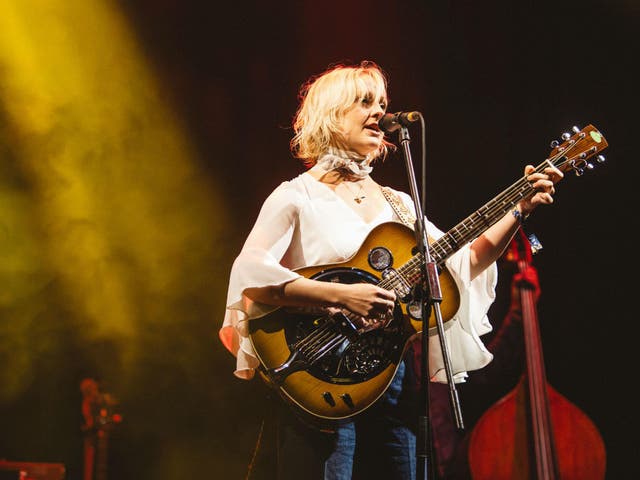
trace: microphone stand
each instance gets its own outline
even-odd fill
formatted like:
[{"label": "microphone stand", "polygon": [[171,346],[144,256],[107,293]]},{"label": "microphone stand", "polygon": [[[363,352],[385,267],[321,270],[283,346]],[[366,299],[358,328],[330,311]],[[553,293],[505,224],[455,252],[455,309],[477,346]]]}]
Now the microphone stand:
[{"label": "microphone stand", "polygon": [[457,428],[461,430],[464,426],[458,397],[453,378],[449,354],[444,335],[444,329],[440,305],[442,298],[437,267],[430,254],[427,234],[425,224],[425,215],[422,207],[419,198],[409,144],[410,138],[408,130],[405,126],[400,126],[399,141],[402,146],[411,193],[416,213],[415,234],[418,252],[422,254],[424,260],[421,264],[421,282],[419,283],[421,303],[422,330],[421,339],[422,344],[421,357],[419,412],[416,447],[417,473],[417,480],[431,479],[435,478],[434,462],[429,462],[429,456],[431,449],[432,428],[429,419],[429,388],[430,378],[428,365],[429,351],[429,321],[432,309],[435,314],[437,330],[439,336],[451,401]]}]

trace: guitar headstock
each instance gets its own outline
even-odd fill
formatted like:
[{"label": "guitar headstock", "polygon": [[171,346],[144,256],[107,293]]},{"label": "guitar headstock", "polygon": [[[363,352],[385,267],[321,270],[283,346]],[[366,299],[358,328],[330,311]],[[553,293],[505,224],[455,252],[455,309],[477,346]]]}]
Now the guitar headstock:
[{"label": "guitar headstock", "polygon": [[562,143],[554,140],[551,144],[552,150],[548,159],[556,167],[564,172],[572,170],[578,176],[582,175],[586,170],[590,170],[594,168],[594,164],[588,161],[592,157],[597,154],[596,163],[603,163],[605,160],[604,156],[598,154],[608,146],[606,139],[593,125],[589,125],[581,129],[574,127],[572,128],[573,134],[565,133],[562,136]]}]

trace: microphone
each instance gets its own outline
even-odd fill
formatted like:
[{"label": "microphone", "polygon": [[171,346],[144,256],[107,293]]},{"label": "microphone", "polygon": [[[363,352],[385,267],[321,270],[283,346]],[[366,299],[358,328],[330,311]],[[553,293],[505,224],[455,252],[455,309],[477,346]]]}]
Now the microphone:
[{"label": "microphone", "polygon": [[402,127],[406,127],[422,118],[420,112],[413,111],[411,112],[406,112],[386,113],[378,122],[380,129],[386,133],[391,133]]}]

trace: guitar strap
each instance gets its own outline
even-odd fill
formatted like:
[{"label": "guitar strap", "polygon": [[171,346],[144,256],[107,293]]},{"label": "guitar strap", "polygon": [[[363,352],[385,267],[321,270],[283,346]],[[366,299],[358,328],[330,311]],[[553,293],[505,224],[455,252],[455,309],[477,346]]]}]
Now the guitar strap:
[{"label": "guitar strap", "polygon": [[410,211],[402,201],[400,197],[390,188],[385,186],[380,188],[385,198],[389,203],[398,217],[399,217],[402,223],[413,230],[415,226],[416,219],[415,214]]},{"label": "guitar strap", "polygon": [[[422,349],[420,336],[416,336],[414,339],[409,341],[408,348],[404,358],[411,364],[410,372],[414,372],[411,374],[411,383],[416,392],[419,390],[421,381],[419,373],[421,370],[421,355]],[[404,225],[414,230],[416,218],[415,214],[408,209],[397,193],[396,193],[388,187],[381,187],[382,193]]]}]

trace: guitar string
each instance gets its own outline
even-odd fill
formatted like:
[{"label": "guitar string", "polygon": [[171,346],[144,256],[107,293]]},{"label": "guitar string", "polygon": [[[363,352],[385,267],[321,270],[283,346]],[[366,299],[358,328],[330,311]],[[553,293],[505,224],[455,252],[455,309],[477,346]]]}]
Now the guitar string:
[{"label": "guitar string", "polygon": [[[303,339],[298,343],[308,351],[306,352],[302,352],[307,358],[309,362],[313,363],[334,347],[341,343],[348,338],[348,336],[331,329],[336,327],[334,323],[326,322],[323,326],[315,331],[322,331],[316,336],[314,332]],[[342,314],[349,318],[349,313],[343,311]],[[325,339],[328,335],[329,340]],[[324,337],[321,333],[325,333]],[[309,342],[313,342],[312,346]]]},{"label": "guitar string", "polygon": [[[514,206],[521,199],[529,195],[535,190],[525,176],[523,177],[460,223],[429,247],[435,251],[436,263],[439,264],[448,257],[447,250],[443,244],[448,242],[449,237],[455,245],[448,245],[450,253],[465,239],[465,234],[460,234],[459,230],[462,226],[467,230],[466,241],[470,240],[481,233],[487,224],[491,225],[510,208]],[[315,330],[295,345],[300,349],[311,350],[307,353],[302,352],[312,363],[328,351],[346,339],[345,335],[338,332],[332,332],[329,323],[325,323],[325,325]],[[421,278],[421,254],[416,254],[398,270],[400,280],[407,278],[409,284],[413,284]],[[564,157],[584,139],[584,133],[576,140],[570,140],[566,149],[559,150],[556,155],[544,161],[533,170],[537,173],[543,172],[550,162],[555,165],[555,161]],[[380,281],[378,285],[389,290],[398,288],[398,280],[394,278],[387,278]],[[557,164],[556,166],[560,166],[570,161],[574,161],[576,157]],[[480,225],[476,225],[475,217],[482,221]],[[455,238],[454,234],[459,234],[459,241]],[[487,209],[483,214],[482,209]]]},{"label": "guitar string", "polygon": [[[517,203],[512,200],[524,197],[526,193],[530,193],[533,189],[524,176],[512,186],[497,196],[495,200],[490,202],[490,206],[484,214],[480,213],[482,208],[463,221],[454,229],[432,244],[431,248],[436,252],[436,256],[442,261],[447,253],[446,248],[440,245],[445,242],[448,235],[453,236],[453,231],[458,232],[459,226],[467,227],[467,219],[472,227],[467,233],[467,239],[493,220],[495,216],[500,215]],[[301,353],[312,363],[322,356],[322,354],[346,338],[340,334],[331,335],[330,328],[325,329],[317,329],[304,339],[299,348],[308,350]],[[413,256],[410,260],[397,270],[401,277],[408,278],[411,285],[421,278],[421,253]],[[384,279],[377,285],[388,290],[396,289],[399,281],[392,279]],[[475,223],[473,220],[473,216],[480,216],[483,224],[474,228]],[[536,172],[542,172],[546,167],[546,162],[542,162],[536,169]],[[328,331],[331,341],[330,345],[322,335],[326,335]],[[502,197],[509,198],[508,207],[504,207],[505,203]],[[455,245],[460,243],[453,238]],[[440,263],[437,259],[435,263]],[[313,341],[313,345],[308,344]]]},{"label": "guitar string", "polygon": [[[468,241],[478,235],[484,230],[487,223],[491,225],[501,215],[523,198],[530,194],[534,189],[525,177],[523,177],[496,197],[495,199],[479,209],[468,217],[430,246],[435,253],[436,263],[439,264],[448,257],[447,250],[443,244],[448,243],[450,237],[455,246],[448,245],[450,252],[460,244],[462,240]],[[421,274],[420,270],[421,264],[421,254],[417,254],[398,270],[400,274],[410,276],[411,279],[419,279]],[[538,173],[543,172],[550,162],[554,164],[559,159],[566,156],[579,144],[584,135],[577,141],[571,141],[566,149],[557,152],[557,154],[542,162],[534,171]],[[394,286],[393,279],[380,281],[379,285],[384,288]],[[576,156],[561,163],[555,166],[559,166],[575,160]],[[466,235],[459,232],[463,226],[467,231]],[[482,222],[478,224],[474,218],[477,216]],[[459,241],[453,236],[459,233]],[[483,214],[482,209],[487,209]]]},{"label": "guitar string", "polygon": [[320,349],[317,350],[314,355],[310,358],[310,362],[313,363],[323,356],[331,350],[336,346],[344,341],[347,337],[342,334],[336,334],[331,341],[329,341],[323,344]]},{"label": "guitar string", "polygon": [[[313,349],[315,344],[321,341],[323,341],[325,336],[331,333],[329,324],[325,323],[322,327],[317,328],[308,335],[299,341],[295,346],[299,349]],[[305,354],[304,352],[301,353]]]},{"label": "guitar string", "polygon": [[332,329],[335,326],[329,322],[325,322],[324,324],[296,343],[296,349],[302,353],[302,354],[309,363],[313,363],[334,347],[336,346],[347,338],[345,335]]}]

